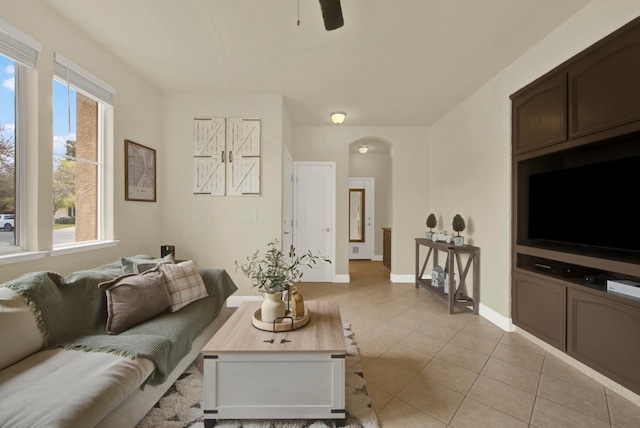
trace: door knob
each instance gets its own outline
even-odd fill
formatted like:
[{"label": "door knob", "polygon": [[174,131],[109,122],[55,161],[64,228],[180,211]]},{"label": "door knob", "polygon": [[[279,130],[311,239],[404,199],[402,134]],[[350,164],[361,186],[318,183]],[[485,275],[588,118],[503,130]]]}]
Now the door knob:
[{"label": "door knob", "polygon": [[331,229],[327,227],[328,228],[323,229],[323,231],[328,232],[332,231],[331,230]]}]

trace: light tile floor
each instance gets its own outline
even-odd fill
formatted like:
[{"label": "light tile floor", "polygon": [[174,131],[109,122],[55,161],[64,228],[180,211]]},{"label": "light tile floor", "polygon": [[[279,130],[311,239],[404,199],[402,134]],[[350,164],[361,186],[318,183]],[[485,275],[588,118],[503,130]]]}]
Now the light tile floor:
[{"label": "light tile floor", "polygon": [[505,332],[480,316],[475,316],[463,309],[449,316],[444,302],[423,289],[415,289],[413,284],[394,284],[389,281],[389,273],[380,262],[350,261],[350,284],[316,283],[301,283],[298,288],[306,300],[339,300],[343,320],[351,323],[360,352],[365,377],[382,428],[439,427],[463,428],[542,427],[562,428],[569,427],[640,427],[640,408],[518,334]]}]

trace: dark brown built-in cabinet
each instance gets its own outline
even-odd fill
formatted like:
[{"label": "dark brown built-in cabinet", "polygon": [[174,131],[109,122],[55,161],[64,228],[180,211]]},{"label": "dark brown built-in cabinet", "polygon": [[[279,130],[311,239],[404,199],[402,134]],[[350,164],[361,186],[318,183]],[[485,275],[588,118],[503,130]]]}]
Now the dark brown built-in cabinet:
[{"label": "dark brown built-in cabinet", "polygon": [[569,138],[575,138],[592,133],[614,128],[640,120],[640,84],[639,80],[640,62],[640,30],[625,31],[613,36],[600,46],[594,48],[567,69],[568,80],[569,122]]},{"label": "dark brown built-in cabinet", "polygon": [[383,232],[383,264],[387,269],[391,271],[391,228],[382,228]]},{"label": "dark brown built-in cabinet", "polygon": [[567,126],[566,114],[567,101],[566,74],[561,74],[546,79],[513,99],[513,145],[514,153],[521,153],[535,149],[541,148],[566,141],[567,135]]},{"label": "dark brown built-in cabinet", "polygon": [[[567,247],[548,246],[528,239],[528,181],[531,174],[549,171],[606,160],[640,155],[640,17],[636,19],[512,95],[513,215],[512,319],[517,326],[550,344],[636,393],[640,393],[640,300],[607,293],[605,284],[588,284],[583,275],[563,275],[537,269],[540,265],[561,267],[575,271],[588,268],[590,273],[615,278],[624,278],[640,281],[640,255],[636,253],[615,253]],[[592,204],[607,204],[606,195],[594,195],[593,201],[585,201],[585,210]],[[605,225],[605,233],[625,233],[618,225]],[[637,192],[640,176],[637,183],[629,183],[629,192]],[[637,227],[635,215],[630,211],[631,227]],[[595,226],[584,233],[603,233]]]},{"label": "dark brown built-in cabinet", "polygon": [[553,280],[515,273],[513,277],[512,293],[513,297],[513,319],[517,320],[516,324],[560,350],[565,351],[566,329],[566,287]]}]

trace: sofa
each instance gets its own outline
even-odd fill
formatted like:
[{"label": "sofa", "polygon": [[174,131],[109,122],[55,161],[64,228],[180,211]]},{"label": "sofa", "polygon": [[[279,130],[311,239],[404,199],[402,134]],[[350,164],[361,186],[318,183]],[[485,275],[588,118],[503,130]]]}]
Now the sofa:
[{"label": "sofa", "polygon": [[52,272],[32,272],[0,285],[0,427],[134,427],[147,413],[199,354],[201,349],[231,314],[225,300],[238,289],[223,269],[198,269],[192,261],[176,262],[170,258],[156,259],[147,255],[137,255],[88,270],[75,272],[65,277]]}]

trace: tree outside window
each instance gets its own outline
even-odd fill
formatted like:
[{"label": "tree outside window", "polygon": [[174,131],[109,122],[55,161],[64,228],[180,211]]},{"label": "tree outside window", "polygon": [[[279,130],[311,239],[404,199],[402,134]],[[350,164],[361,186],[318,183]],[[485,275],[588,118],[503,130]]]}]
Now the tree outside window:
[{"label": "tree outside window", "polygon": [[[54,218],[58,211],[64,208],[75,207],[75,193],[76,171],[74,157],[75,159],[75,148],[76,142],[73,140],[66,140],[66,154],[67,158],[59,158],[55,160],[53,175],[53,212]],[[75,223],[75,221],[71,221],[69,224]]]},{"label": "tree outside window", "polygon": [[0,214],[8,214],[12,216],[3,216],[0,226],[0,251],[13,248],[17,245],[15,229],[19,222],[17,208],[16,153],[16,111],[17,97],[21,96],[16,85],[17,71],[20,65],[4,55],[0,55]]}]

